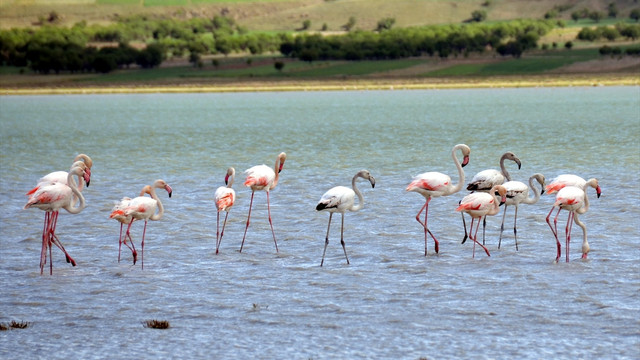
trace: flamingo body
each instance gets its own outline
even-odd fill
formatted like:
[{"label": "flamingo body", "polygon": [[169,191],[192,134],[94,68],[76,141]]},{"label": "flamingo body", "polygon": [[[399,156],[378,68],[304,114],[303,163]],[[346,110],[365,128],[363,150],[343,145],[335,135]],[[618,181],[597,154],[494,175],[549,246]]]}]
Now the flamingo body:
[{"label": "flamingo body", "polygon": [[[451,155],[458,171],[459,181],[457,185],[453,185],[449,176],[439,172],[425,172],[414,177],[412,182],[407,186],[406,191],[416,192],[425,197],[425,203],[416,216],[416,220],[420,223],[424,230],[425,256],[427,256],[427,233],[434,239],[435,250],[437,254],[439,251],[439,243],[428,227],[428,205],[433,197],[447,196],[457,192],[461,189],[464,182],[464,172],[462,168],[468,164],[469,160],[470,148],[464,144],[457,144],[452,148]],[[462,164],[455,155],[459,149],[463,155]],[[425,211],[424,222],[419,218],[423,210]]]},{"label": "flamingo body", "polygon": [[[543,175],[539,173],[536,173],[529,178],[529,186],[519,181],[508,181],[503,184],[507,192],[505,206],[501,226],[498,248],[500,248],[502,236],[504,229],[504,223],[508,206],[513,204],[515,207],[514,222],[514,229],[513,227],[516,250],[518,250],[517,231],[517,219],[518,209],[520,204],[536,204],[544,191],[545,183],[545,179]],[[535,187],[533,181],[537,180],[541,187],[539,192]],[[530,188],[533,192],[534,197],[528,197]]]},{"label": "flamingo body", "polygon": [[[475,192],[463,197],[455,211],[465,212],[472,217],[471,225],[467,236],[474,242],[473,258],[475,255],[475,244],[477,244],[483,248],[488,256],[490,256],[488,249],[477,241],[477,232],[479,228],[480,220],[488,215],[496,215],[499,211],[499,205],[506,201],[506,189],[501,185],[495,185],[490,189],[489,193],[481,192]],[[475,235],[473,232],[473,226],[476,219],[477,221]],[[498,196],[494,195],[497,190]]]},{"label": "flamingo body", "polygon": [[246,178],[244,185],[251,188],[252,192],[247,220],[242,242],[240,248],[240,252],[242,252],[243,247],[250,221],[253,198],[256,190],[262,190],[266,192],[267,198],[268,218],[272,233],[276,250],[278,253],[278,249],[270,211],[270,203],[269,194],[277,185],[279,178],[279,174],[282,170],[286,159],[286,153],[283,152],[278,155],[273,169],[272,169],[265,165],[254,166],[246,170]]},{"label": "flamingo body", "polygon": [[[328,211],[330,214],[322,259],[320,266],[322,266],[324,261],[327,246],[329,242],[329,233],[331,221],[333,213],[338,212],[342,214],[341,242],[347,263],[349,265],[349,260],[347,254],[343,235],[344,231],[344,215],[347,210],[352,211],[357,211],[363,208],[364,204],[364,197],[357,187],[355,182],[359,177],[370,181],[373,189],[375,186],[375,179],[368,170],[360,170],[352,179],[352,189],[342,186],[336,186],[324,193],[316,207],[316,211]],[[354,205],[356,195],[359,200],[358,205]]]},{"label": "flamingo body", "polygon": [[[219,248],[224,232],[229,211],[234,204],[235,203],[236,195],[235,191],[231,187],[235,177],[235,168],[229,167],[225,176],[225,180],[226,186],[220,186],[216,191],[214,195],[214,200],[217,211],[217,221],[216,244],[216,255],[219,251]],[[226,211],[222,232],[220,232],[219,222],[220,218],[220,212]]]}]

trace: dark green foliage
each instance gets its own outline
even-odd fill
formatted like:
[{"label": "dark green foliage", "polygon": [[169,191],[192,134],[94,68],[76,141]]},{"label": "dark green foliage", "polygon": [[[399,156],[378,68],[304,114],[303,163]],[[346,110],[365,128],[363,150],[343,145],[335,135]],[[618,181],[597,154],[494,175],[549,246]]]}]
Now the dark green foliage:
[{"label": "dark green foliage", "polygon": [[282,71],[285,65],[285,63],[281,61],[278,61],[274,62],[274,68],[280,72]]},{"label": "dark green foliage", "polygon": [[635,20],[637,23],[640,19],[640,8],[636,8],[636,9],[631,10],[629,15],[630,19]]},{"label": "dark green foliage", "polygon": [[140,51],[136,59],[136,63],[143,68],[151,68],[159,66],[165,58],[165,50],[161,45],[157,44],[151,44],[144,49],[145,50]]},{"label": "dark green foliage", "polygon": [[471,21],[476,22],[481,22],[487,19],[487,12],[484,10],[476,10],[472,12],[471,17]]},{"label": "dark green foliage", "polygon": [[390,30],[392,28],[395,23],[395,18],[386,17],[378,21],[376,29],[376,31]]},{"label": "dark green foliage", "polygon": [[355,25],[356,24],[356,20],[355,17],[351,16],[348,20],[348,22],[344,25],[341,27],[346,31],[351,31]]}]

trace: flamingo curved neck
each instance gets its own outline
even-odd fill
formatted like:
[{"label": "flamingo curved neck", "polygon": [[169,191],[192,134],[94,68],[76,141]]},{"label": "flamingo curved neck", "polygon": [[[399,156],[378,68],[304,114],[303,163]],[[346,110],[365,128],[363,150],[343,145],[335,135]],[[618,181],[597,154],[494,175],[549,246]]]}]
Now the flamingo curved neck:
[{"label": "flamingo curved neck", "polygon": [[363,208],[364,203],[364,199],[362,194],[358,188],[357,189],[356,182],[357,178],[360,177],[360,174],[357,174],[353,177],[352,182],[352,187],[354,191],[358,198],[358,204],[353,206],[348,210],[353,211],[357,211]]},{"label": "flamingo curved neck", "polygon": [[158,208],[158,212],[150,217],[149,219],[155,221],[161,219],[163,215],[164,211],[164,209],[161,201],[158,197],[155,190],[155,187],[151,187],[151,189],[150,194],[153,199],[156,200]]},{"label": "flamingo curved neck", "polygon": [[541,196],[541,193],[544,185],[540,182],[541,188],[539,192],[535,186],[533,180],[537,178],[533,177],[533,176],[529,178],[529,186],[533,193],[533,197],[529,196],[524,200],[523,199],[522,203],[529,204],[534,204],[538,202]]},{"label": "flamingo curved neck", "polygon": [[231,172],[229,182],[228,180],[227,188],[232,188],[233,183],[235,178],[235,170]]},{"label": "flamingo curved neck", "polygon": [[275,178],[271,186],[268,190],[272,190],[277,185],[279,178],[280,156],[276,160],[274,167],[275,177]]},{"label": "flamingo curved neck", "polygon": [[456,155],[456,151],[460,148],[456,147],[455,147],[452,151],[452,157],[454,161],[456,167],[458,171],[459,177],[459,182],[455,185],[457,186],[453,187],[450,194],[456,193],[456,192],[460,191],[465,181],[465,176],[464,171],[460,162]]},{"label": "flamingo curved neck", "polygon": [[500,160],[500,165],[501,171],[506,180],[507,181],[511,181],[511,177],[505,167],[504,162],[507,157],[506,154],[502,156]]},{"label": "flamingo curved neck", "polygon": [[[63,208],[72,214],[78,214],[84,209],[86,205],[85,200],[83,196],[79,190],[73,177],[76,173],[72,171],[68,172],[67,182],[69,187],[74,195],[68,205]],[[75,206],[77,202],[76,199],[79,200],[79,204],[77,207]]]}]

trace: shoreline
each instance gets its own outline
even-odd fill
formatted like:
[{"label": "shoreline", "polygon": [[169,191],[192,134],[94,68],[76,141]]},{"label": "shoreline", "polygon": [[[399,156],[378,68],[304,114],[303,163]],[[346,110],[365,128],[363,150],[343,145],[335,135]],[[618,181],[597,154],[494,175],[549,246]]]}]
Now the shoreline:
[{"label": "shoreline", "polygon": [[214,83],[185,82],[181,83],[142,83],[122,84],[114,83],[103,85],[92,84],[73,86],[63,84],[59,86],[45,85],[29,85],[8,87],[0,82],[0,96],[17,95],[112,94],[189,93],[259,92],[320,91],[353,91],[376,90],[428,90],[451,89],[498,88],[570,87],[617,86],[640,86],[640,74],[621,74],[557,75],[478,78],[439,78],[417,79],[366,79],[328,80],[264,81],[253,79],[249,81],[242,80]]}]

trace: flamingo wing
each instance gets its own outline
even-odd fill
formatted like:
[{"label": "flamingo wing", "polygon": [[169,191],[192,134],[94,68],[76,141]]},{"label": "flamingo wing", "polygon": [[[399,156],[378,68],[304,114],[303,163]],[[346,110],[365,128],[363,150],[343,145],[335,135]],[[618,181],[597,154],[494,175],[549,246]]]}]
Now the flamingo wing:
[{"label": "flamingo wing", "polygon": [[476,174],[468,185],[466,190],[473,191],[486,191],[491,189],[495,185],[499,185],[503,184],[505,179],[502,173],[496,170],[492,169],[488,169],[480,172]]},{"label": "flamingo wing", "polygon": [[451,180],[449,176],[438,172],[426,172],[428,173],[423,173],[416,176],[406,189],[408,191],[416,190],[437,191],[441,191],[450,186]]},{"label": "flamingo wing", "polygon": [[327,191],[321,198],[315,209],[319,211],[324,210],[342,211],[345,209],[349,208],[353,205],[355,197],[355,193],[353,190],[343,186],[337,186]]},{"label": "flamingo wing", "polygon": [[215,202],[218,212],[223,211],[227,211],[233,206],[235,201],[236,195],[234,190],[230,188],[221,186],[216,191],[214,197]]},{"label": "flamingo wing", "polygon": [[586,185],[586,180],[576,175],[570,174],[564,174],[556,177],[545,187],[545,191],[550,194],[554,193],[559,191],[565,187],[569,186],[573,186],[582,188]]},{"label": "flamingo wing", "polygon": [[495,200],[493,196],[489,194],[480,192],[476,192],[468,195],[463,198],[460,203],[456,211],[475,212],[483,212],[486,210],[488,210]]},{"label": "flamingo wing", "polygon": [[245,172],[247,175],[244,185],[250,187],[256,187],[261,189],[270,185],[275,179],[275,173],[272,169],[265,165],[260,165],[249,168]]},{"label": "flamingo wing", "polygon": [[124,216],[131,216],[136,219],[147,219],[151,217],[156,212],[157,206],[157,201],[154,199],[146,197],[137,197],[132,199],[128,206],[123,210]]}]

